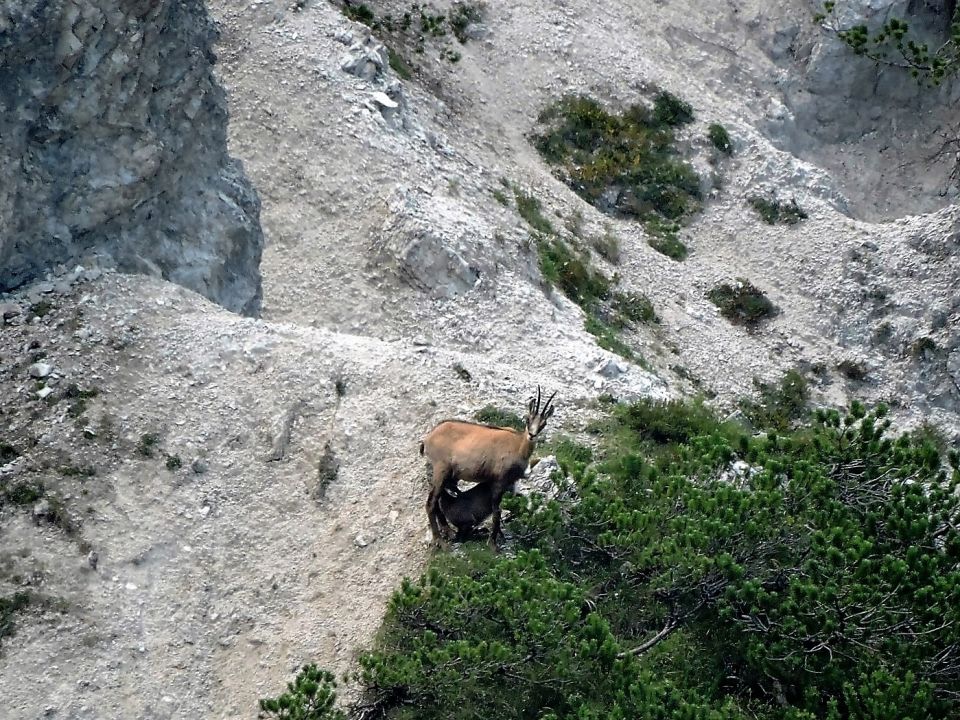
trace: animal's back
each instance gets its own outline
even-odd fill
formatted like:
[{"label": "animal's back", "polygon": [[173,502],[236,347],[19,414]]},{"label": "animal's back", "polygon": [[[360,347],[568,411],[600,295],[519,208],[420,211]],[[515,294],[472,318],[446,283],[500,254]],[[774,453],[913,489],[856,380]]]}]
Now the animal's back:
[{"label": "animal's back", "polygon": [[[501,428],[456,420],[449,420],[439,423],[421,442],[421,453],[434,461],[448,461],[454,458],[460,459],[460,465],[473,465],[480,461],[485,461],[489,464],[510,451],[515,443],[515,432],[509,428]],[[498,444],[503,447],[497,452]],[[496,451],[491,454],[491,447]]]}]

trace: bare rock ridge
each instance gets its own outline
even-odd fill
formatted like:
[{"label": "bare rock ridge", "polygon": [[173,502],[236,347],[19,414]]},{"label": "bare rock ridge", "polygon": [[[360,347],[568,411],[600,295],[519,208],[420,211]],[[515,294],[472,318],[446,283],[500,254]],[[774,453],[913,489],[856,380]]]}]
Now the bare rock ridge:
[{"label": "bare rock ridge", "polygon": [[201,0],[111,0],[103,3],[86,0],[12,0],[0,4],[0,235],[0,292],[18,287],[58,263],[95,263],[161,277],[196,291],[235,312],[258,316],[261,302],[260,260],[263,244],[258,197],[238,161],[228,157],[226,146],[227,105],[224,93],[213,77],[215,28]]}]

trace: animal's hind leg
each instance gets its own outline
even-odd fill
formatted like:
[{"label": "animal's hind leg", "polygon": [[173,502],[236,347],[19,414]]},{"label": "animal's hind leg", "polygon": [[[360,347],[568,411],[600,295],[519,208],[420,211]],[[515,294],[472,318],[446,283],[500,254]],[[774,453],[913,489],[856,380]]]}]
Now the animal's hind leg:
[{"label": "animal's hind leg", "polygon": [[[433,480],[426,504],[426,510],[434,540],[441,544],[450,532],[450,525],[439,504],[439,494],[444,491],[444,485],[453,477],[448,469],[436,464],[433,469]],[[440,528],[441,523],[446,532],[442,532]]]}]

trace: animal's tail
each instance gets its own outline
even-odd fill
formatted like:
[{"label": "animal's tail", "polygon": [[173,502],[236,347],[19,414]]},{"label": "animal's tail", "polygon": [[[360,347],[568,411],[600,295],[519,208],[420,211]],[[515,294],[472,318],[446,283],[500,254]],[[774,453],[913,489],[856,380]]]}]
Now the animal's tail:
[{"label": "animal's tail", "polygon": [[422,457],[424,454],[424,443],[422,440],[419,445],[419,453]]}]

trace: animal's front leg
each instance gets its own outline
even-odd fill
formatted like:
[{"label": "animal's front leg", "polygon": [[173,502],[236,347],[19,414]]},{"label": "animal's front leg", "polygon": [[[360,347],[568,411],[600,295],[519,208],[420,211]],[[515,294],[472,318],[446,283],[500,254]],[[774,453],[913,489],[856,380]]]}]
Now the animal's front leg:
[{"label": "animal's front leg", "polygon": [[501,510],[498,503],[492,514],[492,523],[490,536],[488,542],[491,549],[495,552],[499,552],[499,547],[498,542],[503,536],[501,528]]}]

